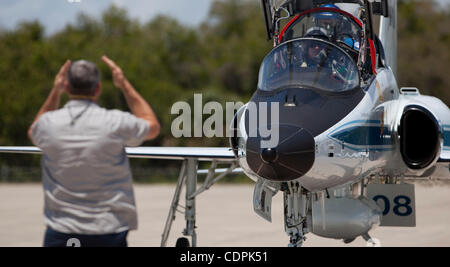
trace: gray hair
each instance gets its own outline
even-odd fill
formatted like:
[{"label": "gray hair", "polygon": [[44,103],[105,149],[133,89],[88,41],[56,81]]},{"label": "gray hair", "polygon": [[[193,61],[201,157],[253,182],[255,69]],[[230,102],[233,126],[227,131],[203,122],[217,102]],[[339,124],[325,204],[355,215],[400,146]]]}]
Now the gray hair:
[{"label": "gray hair", "polygon": [[70,93],[76,95],[82,95],[91,96],[95,94],[95,89],[100,81],[100,74],[96,64],[85,60],[79,60],[72,63],[68,71],[67,76],[68,83],[69,85]]}]

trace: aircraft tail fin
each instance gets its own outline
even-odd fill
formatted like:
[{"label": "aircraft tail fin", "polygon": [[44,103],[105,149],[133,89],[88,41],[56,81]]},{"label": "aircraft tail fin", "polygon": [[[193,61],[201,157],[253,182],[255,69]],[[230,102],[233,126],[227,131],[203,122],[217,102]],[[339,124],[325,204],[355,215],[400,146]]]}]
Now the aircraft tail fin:
[{"label": "aircraft tail fin", "polygon": [[384,48],[386,57],[387,63],[391,68],[394,74],[397,75],[397,4],[398,0],[389,0],[385,2],[388,6],[388,12],[387,16],[381,16],[380,23],[380,29],[379,36]]}]

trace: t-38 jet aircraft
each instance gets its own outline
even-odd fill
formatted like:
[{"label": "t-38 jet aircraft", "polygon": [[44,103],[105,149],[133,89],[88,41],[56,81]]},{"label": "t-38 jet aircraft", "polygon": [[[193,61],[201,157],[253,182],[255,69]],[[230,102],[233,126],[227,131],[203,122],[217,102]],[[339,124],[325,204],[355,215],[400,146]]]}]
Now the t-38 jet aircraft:
[{"label": "t-38 jet aircraft", "polygon": [[[160,244],[166,246],[169,232],[177,210],[182,188],[186,184],[185,225],[184,235],[192,237],[190,245],[187,238],[179,238],[177,244],[196,246],[197,240],[195,228],[195,200],[197,195],[231,172],[242,171],[256,182],[254,192],[254,210],[262,217],[271,222],[271,198],[278,192],[283,193],[285,231],[290,237],[289,246],[301,246],[308,232],[327,238],[340,239],[347,243],[360,236],[377,246],[376,239],[372,239],[368,233],[375,226],[415,226],[415,210],[414,185],[404,181],[430,176],[438,170],[444,170],[444,176],[449,178],[450,146],[450,109],[437,98],[420,94],[417,88],[398,88],[395,77],[397,53],[397,1],[339,0],[332,1],[320,0],[261,0],[268,39],[273,39],[274,47],[262,62],[257,89],[250,101],[237,112],[231,127],[235,134],[230,139],[231,148],[159,147],[126,148],[129,157],[182,160],[183,164]],[[252,106],[262,115],[260,103],[276,103],[278,116],[270,108],[264,114],[266,123],[255,124],[256,118],[250,112]],[[18,153],[41,153],[36,147],[2,147],[0,151]],[[278,130],[277,142],[269,145],[263,142],[267,136],[261,134],[261,128]],[[375,35],[372,16],[380,16],[380,33]],[[198,170],[198,161],[211,161],[210,170]],[[197,186],[197,174],[207,173],[203,186]],[[217,169],[218,164],[229,164],[228,168]]]}]

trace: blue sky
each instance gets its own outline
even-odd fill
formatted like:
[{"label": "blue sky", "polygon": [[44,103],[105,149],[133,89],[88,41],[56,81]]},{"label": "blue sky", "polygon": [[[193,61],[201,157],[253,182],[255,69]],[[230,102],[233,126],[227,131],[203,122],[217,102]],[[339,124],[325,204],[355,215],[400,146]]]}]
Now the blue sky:
[{"label": "blue sky", "polygon": [[19,21],[38,19],[45,26],[46,34],[51,34],[63,28],[67,24],[75,21],[78,13],[81,11],[95,17],[99,17],[103,10],[113,3],[119,6],[124,7],[128,10],[130,17],[137,18],[142,22],[146,22],[152,18],[157,14],[167,14],[177,18],[182,23],[194,26],[205,20],[209,10],[212,0],[78,0],[81,3],[70,3],[77,0],[0,0],[0,28],[14,29]]},{"label": "blue sky", "polygon": [[[213,0],[0,0],[0,28],[14,29],[19,21],[38,19],[45,27],[47,36],[63,28],[67,24],[75,21],[78,13],[81,11],[95,17],[99,17],[103,10],[113,3],[119,6],[124,7],[128,10],[130,17],[137,18],[142,22],[146,22],[152,18],[157,14],[166,14],[177,18],[181,23],[189,25],[195,26],[206,19],[210,7]],[[445,6],[450,3],[450,0],[436,0]],[[70,3],[75,1],[82,1],[79,3]]]}]

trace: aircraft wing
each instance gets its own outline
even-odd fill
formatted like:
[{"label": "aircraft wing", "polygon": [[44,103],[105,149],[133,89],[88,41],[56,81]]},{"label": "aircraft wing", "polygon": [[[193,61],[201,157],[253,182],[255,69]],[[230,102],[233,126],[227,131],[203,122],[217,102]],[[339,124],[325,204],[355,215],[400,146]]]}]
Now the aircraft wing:
[{"label": "aircraft wing", "polygon": [[[149,158],[158,159],[181,160],[189,158],[194,158],[200,161],[211,161],[215,160],[222,161],[235,161],[236,159],[232,150],[227,147],[127,147],[125,149],[129,158]],[[34,154],[38,154],[42,153],[39,148],[30,146],[0,146],[0,153]]]},{"label": "aircraft wing", "polygon": [[236,159],[234,154],[231,148],[225,147],[127,147],[125,150],[129,158],[147,158],[162,159],[181,160],[189,158],[193,158],[197,159],[201,161],[210,161],[214,160],[223,161],[235,161]]}]

